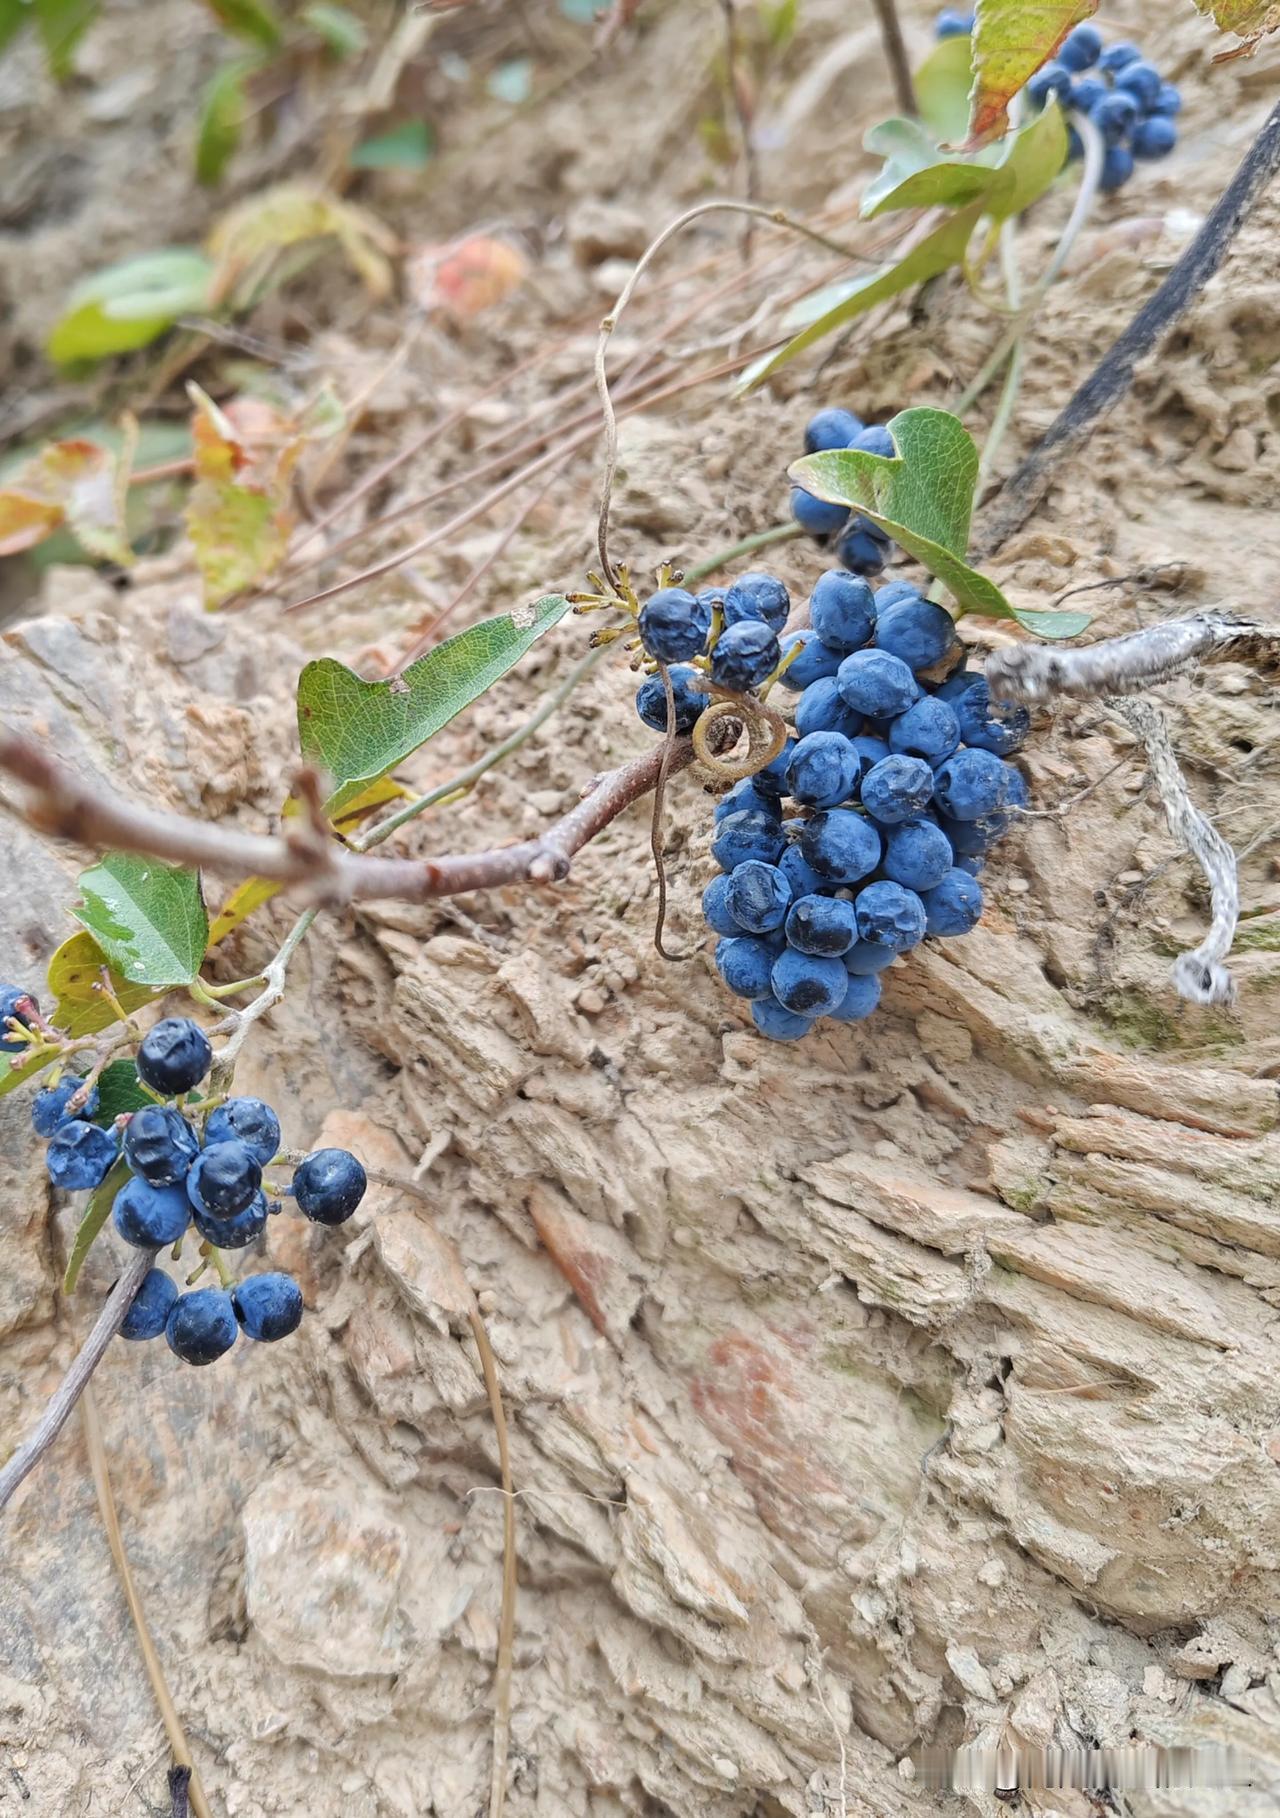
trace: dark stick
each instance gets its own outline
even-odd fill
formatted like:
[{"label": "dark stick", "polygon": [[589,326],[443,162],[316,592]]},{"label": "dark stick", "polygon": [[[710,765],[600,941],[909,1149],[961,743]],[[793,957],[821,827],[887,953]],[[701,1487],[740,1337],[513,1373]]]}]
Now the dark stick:
[{"label": "dark stick", "polygon": [[993,555],[1027,519],[1043,497],[1059,465],[1081,447],[1099,420],[1128,392],[1137,363],[1146,357],[1197,297],[1222,264],[1238,232],[1280,167],[1280,107],[1278,103],[1254,140],[1231,181],[1199,231],[1158,288],[1064,408],[1038,445],[1028,454],[1004,484],[987,513],[971,559],[978,562]]},{"label": "dark stick", "polygon": [[895,0],[873,0],[880,27],[884,52],[893,79],[897,103],[903,115],[914,116],[918,111],[912,75],[897,13]]},{"label": "dark stick", "polygon": [[90,1333],[29,1437],[16,1449],[0,1472],[0,1511],[7,1505],[14,1493],[54,1441],[120,1327],[154,1259],[154,1251],[133,1251],[125,1268],[105,1302]]},{"label": "dark stick", "polygon": [[192,1770],[185,1766],[175,1766],[168,1771],[168,1784],[171,1797],[171,1818],[189,1818],[189,1792]]}]

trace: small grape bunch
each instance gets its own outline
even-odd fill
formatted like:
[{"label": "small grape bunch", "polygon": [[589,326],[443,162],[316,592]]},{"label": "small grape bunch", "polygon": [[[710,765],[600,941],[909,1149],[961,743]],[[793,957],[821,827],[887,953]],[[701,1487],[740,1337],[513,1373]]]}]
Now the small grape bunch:
[{"label": "small grape bunch", "polygon": [[[209,1041],[194,1020],[167,1016],[145,1034],[135,1055],[138,1080],[155,1101],[105,1123],[96,1122],[101,1096],[92,1079],[68,1069],[35,1094],[31,1114],[34,1128],[47,1142],[46,1167],[53,1184],[68,1192],[97,1190],[119,1162],[125,1168],[110,1211],[116,1232],[129,1245],[149,1251],[179,1245],[193,1223],[205,1250],[241,1250],[260,1236],[280,1201],[268,1202],[263,1173],[280,1155],[281,1126],[272,1107],[252,1096],[192,1101],[214,1058]],[[304,1306],[299,1285],[281,1271],[249,1275],[229,1287],[198,1287],[184,1293],[163,1269],[149,1270],[120,1327],[123,1338],[140,1341],[164,1335],[171,1350],[187,1364],[209,1364],[230,1350],[240,1332],[262,1343],[285,1338],[299,1326]],[[336,1226],[352,1216],[367,1189],[366,1172],[354,1154],[331,1147],[309,1155],[298,1165],[284,1194],[313,1222]],[[39,1022],[38,1004],[17,987],[0,986],[0,1050],[16,1053]]]},{"label": "small grape bunch", "polygon": [[[833,543],[837,562],[850,572],[869,577],[883,572],[894,546],[891,540],[878,525],[862,514],[852,514],[847,507],[823,501],[799,486],[792,486],[790,498],[791,515],[799,527],[823,547]],[[881,425],[868,425],[847,408],[831,407],[822,409],[811,418],[804,431],[804,449],[807,454],[828,450],[851,449],[891,459],[897,455],[888,429]]]},{"label": "small grape bunch", "polygon": [[949,614],[905,579],[873,590],[865,578],[837,568],[820,576],[809,601],[810,628],[785,633],[780,684],[795,693],[794,736],[768,766],[731,789],[716,806],[712,852],[721,873],[707,886],[702,903],[705,920],[717,938],[714,963],[728,989],[749,1002],[757,1031],[774,1040],[797,1040],[823,1017],[845,1023],[864,1020],[878,1006],[883,969],[927,937],[958,937],[973,928],[983,912],[980,874],[988,848],[1008,830],[1012,812],[1029,801],[1025,780],[1006,759],[1023,743],[1031,724],[1025,707],[993,700],[982,674],[968,670]]},{"label": "small grape bunch", "polygon": [[[1134,174],[1137,160],[1151,161],[1166,157],[1176,146],[1178,132],[1173,118],[1181,111],[1182,95],[1130,41],[1105,46],[1101,32],[1090,22],[1077,25],[1064,40],[1056,58],[1045,64],[1029,81],[1025,90],[1030,101],[1043,107],[1055,96],[1068,111],[1088,116],[1106,144],[1100,183],[1102,190],[1116,191]],[[1071,158],[1083,156],[1083,145],[1079,133],[1071,127],[1069,138]]]}]

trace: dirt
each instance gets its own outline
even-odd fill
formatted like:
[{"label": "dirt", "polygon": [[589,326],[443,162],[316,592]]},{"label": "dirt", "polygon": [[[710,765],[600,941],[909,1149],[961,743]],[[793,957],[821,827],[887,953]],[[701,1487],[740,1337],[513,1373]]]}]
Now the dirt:
[{"label": "dirt", "polygon": [[[1236,1007],[1198,1011],[1175,998],[1168,967],[1205,927],[1204,896],[1116,722],[1085,706],[1042,716],[1025,764],[1037,806],[1076,805],[1029,822],[989,868],[988,914],[972,936],[896,963],[875,1021],[786,1048],[761,1043],[714,977],[698,915],[711,803],[696,774],[672,784],[664,829],[676,964],[655,954],[646,803],[584,850],[562,887],[326,917],[294,963],[289,994],[248,1049],[238,1080],[281,1108],[290,1145],[342,1140],[391,1173],[416,1172],[431,1201],[380,1188],[338,1233],[273,1222],[268,1252],[301,1278],[310,1312],[296,1341],[194,1374],[154,1347],[114,1347],[95,1384],[126,1538],[149,1622],[216,1810],[233,1818],[470,1818],[488,1806],[502,1545],[497,1443],[467,1309],[474,1291],[499,1361],[514,1454],[519,1566],[508,1811],[548,1818],[883,1818],[942,1809],[909,1760],[920,1743],[1233,1742],[1257,1757],[1258,1789],[1133,1795],[1134,1814],[1273,1812],[1280,1777],[1280,1395],[1275,883],[1275,701],[1244,671],[1218,669],[1161,691],[1197,797],[1246,856]],[[413,245],[503,217],[536,256],[529,289],[464,329],[432,319],[372,398],[331,486],[338,490],[541,346],[553,352],[379,487],[338,529],[422,495],[478,457],[475,445],[588,377],[591,332],[647,237],[711,185],[696,138],[722,22],[711,6],[654,8],[608,59],[513,117],[440,71],[512,55],[524,30],[490,7],[444,18],[430,40],[444,156],[418,188],[391,179],[361,195]],[[0,712],[132,793],[261,828],[277,813],[293,759],[291,690],[307,654],[336,654],[379,674],[492,550],[517,497],[404,568],[304,612],[280,606],[444,521],[421,509],[248,608],[208,619],[182,542],[117,590],[82,570],[58,569],[0,648]],[[1278,208],[1265,200],[1223,272],[991,573],[1023,605],[1090,583],[1103,631],[1211,601],[1274,615],[1280,403],[1271,277]],[[0,1606],[0,1808],[55,1814],[160,1813],[169,1758],[72,1427],[16,1503],[3,1535],[11,1590]],[[952,277],[737,403],[718,380],[625,423],[614,538],[636,569],[702,556],[778,519],[785,467],[815,402],[845,401],[870,417],[955,395],[1002,325]],[[1102,207],[1032,333],[1025,390],[998,471],[1030,447],[1211,206],[1267,106],[1267,62],[1209,67],[1207,28],[1188,11],[1153,24],[1129,6],[1106,14],[1184,86],[1183,146]],[[472,849],[534,833],[575,800],[585,778],[644,748],[624,661],[612,662],[466,800],[415,822],[401,850]],[[0,1428],[21,1431],[63,1370],[87,1311],[55,1301],[60,1236],[20,1097],[0,1102]],[[694,367],[755,342],[733,224],[716,223],[667,254],[615,335],[620,365],[654,338]],[[804,210],[852,190],[869,168],[860,133],[890,106],[871,23],[856,24],[857,59],[762,158],[762,193]],[[575,456],[450,625],[579,580],[592,557],[598,453]],[[571,618],[402,772],[429,788],[518,727],[582,651],[584,624]],[[350,397],[381,372],[410,319],[401,303],[359,310],[340,282],[273,306],[272,333],[301,335]],[[77,858],[15,828],[0,887],[7,975],[30,976],[68,929]],[[849,26],[835,0],[813,0],[764,105],[775,120]],[[290,925],[273,903],[228,944],[222,975],[253,973]],[[1043,265],[1070,206],[1054,192],[1021,231],[1025,269]],[[776,286],[826,275],[826,256],[778,243]],[[174,233],[186,190],[132,225],[131,247]],[[802,598],[822,558],[787,544],[772,563]],[[8,282],[16,295],[42,263],[39,225]],[[18,340],[56,304],[32,277]],[[105,1243],[86,1272],[88,1303],[116,1273]],[[665,324],[718,282],[721,304],[673,330]],[[1061,1792],[1028,1809],[1072,1815],[1097,1808]],[[1175,592],[1124,576],[1177,564]],[[533,18],[570,71],[564,27]],[[910,9],[912,47],[927,44],[927,9]],[[979,649],[1007,634],[967,622]]]}]

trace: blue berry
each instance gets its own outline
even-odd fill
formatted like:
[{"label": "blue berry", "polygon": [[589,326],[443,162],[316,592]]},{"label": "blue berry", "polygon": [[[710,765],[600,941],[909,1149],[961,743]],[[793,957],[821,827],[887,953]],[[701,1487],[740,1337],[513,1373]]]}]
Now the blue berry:
[{"label": "blue berry", "polygon": [[300,1287],[289,1275],[279,1272],[270,1272],[247,1277],[238,1282],[230,1293],[235,1315],[246,1336],[258,1342],[275,1342],[296,1331],[303,1315],[303,1299]]},{"label": "blue berry", "polygon": [[967,670],[967,656],[962,658],[956,669],[949,674],[946,680],[936,685],[932,691],[937,697],[949,702],[954,706],[956,702],[979,678],[974,672]]},{"label": "blue berry", "polygon": [[1132,152],[1124,145],[1114,144],[1107,147],[1098,186],[1104,191],[1112,192],[1121,187],[1133,175],[1134,161]]},{"label": "blue berry", "polygon": [[186,1232],[191,1216],[191,1208],[182,1185],[151,1186],[137,1177],[127,1180],[115,1196],[112,1213],[115,1228],[124,1241],[137,1248],[158,1249],[178,1241]]},{"label": "blue berry", "polygon": [[[683,735],[690,732],[702,712],[709,703],[707,695],[694,687],[700,673],[688,665],[676,665],[668,668],[675,708],[676,732]],[[666,694],[661,674],[655,674],[642,681],[635,698],[636,709],[641,722],[660,733],[667,730]]]},{"label": "blue berry", "polygon": [[992,701],[987,683],[982,677],[975,677],[971,686],[962,692],[955,704],[955,713],[962,742],[967,745],[987,750],[1002,758],[1021,747],[1030,730],[1030,713],[1025,706],[1009,701]]},{"label": "blue berry", "polygon": [[905,599],[919,599],[923,597],[920,586],[904,577],[884,584],[874,591],[873,600],[877,614],[885,608]]},{"label": "blue berry", "polygon": [[859,940],[844,956],[845,969],[853,976],[868,977],[878,973],[892,964],[896,956],[891,948]]},{"label": "blue berry", "polygon": [[810,684],[802,693],[795,709],[796,734],[802,739],[813,733],[831,731],[842,733],[847,739],[856,736],[862,723],[862,716],[850,710],[839,693],[835,676],[825,676]]},{"label": "blue berry", "polygon": [[639,634],[645,650],[656,660],[667,664],[685,662],[703,651],[711,626],[712,614],[710,603],[679,587],[665,587],[652,594],[641,609],[638,620]]},{"label": "blue berry", "polygon": [[269,1207],[264,1193],[259,1188],[247,1204],[235,1213],[219,1218],[198,1207],[193,1210],[193,1221],[201,1236],[221,1250],[243,1248],[257,1238],[265,1228],[269,1213]]},{"label": "blue berry", "polygon": [[1129,132],[1137,117],[1137,102],[1131,94],[1113,90],[1103,97],[1092,110],[1091,118],[1109,147],[1116,147]]},{"label": "blue berry", "polygon": [[1088,76],[1082,78],[1074,84],[1068,97],[1071,107],[1081,113],[1091,114],[1096,105],[1112,91],[1107,82],[1098,76]]},{"label": "blue berry", "polygon": [[229,1294],[218,1288],[204,1288],[180,1295],[170,1311],[165,1328],[166,1341],[175,1355],[188,1364],[199,1366],[213,1363],[234,1345],[238,1331],[233,1303]]},{"label": "blue berry", "polygon": [[853,744],[859,760],[859,788],[870,770],[890,755],[890,749],[888,743],[877,735],[865,733],[854,736]]},{"label": "blue berry", "polygon": [[804,432],[805,453],[847,448],[863,430],[863,422],[853,413],[840,407],[828,407],[819,411],[809,420]]},{"label": "blue berry", "polygon": [[853,883],[875,871],[881,855],[881,839],[878,831],[865,816],[848,809],[834,809],[817,814],[806,823],[800,842],[800,850],[805,861],[827,886]]},{"label": "blue berry", "polygon": [[942,812],[952,819],[975,821],[988,816],[1004,805],[1007,799],[1009,768],[993,753],[979,749],[967,749],[956,753],[938,768],[935,779],[935,792]]},{"label": "blue berry", "polygon": [[164,1097],[176,1097],[189,1091],[203,1079],[212,1061],[212,1050],[204,1032],[189,1018],[167,1017],[156,1023],[143,1038],[136,1055],[137,1072],[144,1085]]},{"label": "blue berry", "polygon": [[908,665],[898,656],[881,649],[855,651],[840,662],[837,672],[838,688],[847,705],[855,711],[875,720],[889,720],[906,711],[919,698],[921,691]]},{"label": "blue berry", "polygon": [[957,866],[951,870],[936,886],[922,894],[928,934],[938,937],[954,937],[968,933],[981,917],[983,906],[983,893],[978,880]]},{"label": "blue berry", "polygon": [[841,654],[822,643],[816,632],[809,628],[786,632],[780,640],[781,657],[785,659],[791,650],[799,646],[798,652],[780,676],[781,686],[792,691],[802,691],[819,678],[835,675],[842,661]]},{"label": "blue berry", "polygon": [[1141,53],[1137,46],[1127,41],[1123,41],[1108,47],[1101,52],[1098,62],[1099,69],[1113,74],[1120,71],[1132,63],[1140,59]]},{"label": "blue berry", "polygon": [[895,882],[883,880],[868,884],[855,898],[854,906],[859,940],[881,946],[896,954],[904,952],[917,945],[925,933],[926,913],[922,899],[913,891]]},{"label": "blue berry", "polygon": [[178,1297],[178,1290],[171,1278],[162,1271],[152,1268],[144,1278],[121,1324],[120,1335],[127,1340],[142,1341],[154,1339],[164,1332],[169,1314]]},{"label": "blue berry", "polygon": [[778,862],[778,867],[784,874],[791,888],[793,899],[819,893],[829,887],[829,881],[815,872],[804,857],[799,845],[788,845]]},{"label": "blue berry", "polygon": [[726,899],[730,912],[741,929],[753,934],[765,934],[783,926],[793,893],[784,872],[776,866],[748,860],[729,875]]},{"label": "blue berry", "polygon": [[132,1172],[152,1186],[170,1185],[184,1179],[200,1149],[196,1132],[174,1107],[151,1105],[134,1112],[124,1130],[123,1150]]},{"label": "blue berry", "polygon": [[847,982],[845,994],[840,1004],[827,1014],[836,1022],[852,1022],[864,1020],[872,1014],[879,1004],[881,995],[881,982],[878,976],[847,973]]},{"label": "blue berry", "polygon": [[49,1176],[54,1185],[66,1191],[79,1191],[97,1188],[117,1159],[118,1150],[115,1134],[83,1120],[74,1119],[62,1124],[50,1141],[46,1154],[46,1165]]},{"label": "blue berry", "polygon": [[1079,73],[1097,63],[1103,47],[1102,34],[1092,22],[1082,22],[1069,32],[1058,52],[1058,61],[1073,73]]},{"label": "blue berry", "polygon": [[934,29],[936,38],[940,41],[956,37],[969,36],[973,29],[975,14],[949,9],[945,9],[937,15]]},{"label": "blue berry", "polygon": [[753,810],[742,810],[729,815],[720,822],[711,846],[712,855],[722,871],[731,872],[740,864],[754,859],[771,865],[777,863],[785,843],[781,824],[777,817]]},{"label": "blue berry", "polygon": [[1059,59],[1053,59],[1042,66],[1026,83],[1026,95],[1036,106],[1043,106],[1054,96],[1065,96],[1070,90],[1071,72]]},{"label": "blue berry", "polygon": [[876,647],[898,657],[913,671],[930,668],[946,656],[955,639],[954,620],[941,606],[920,598],[899,600],[878,612],[875,634]]},{"label": "blue berry", "polygon": [[23,1027],[29,1029],[33,1027],[32,1014],[38,1010],[36,1001],[29,992],[18,986],[0,984],[0,1053],[15,1053],[24,1052],[30,1044],[13,1036],[9,1028],[10,1022],[16,1022]]},{"label": "blue berry", "polygon": [[702,909],[706,923],[713,933],[726,937],[735,937],[743,932],[729,908],[727,897],[729,877],[722,874],[712,880],[703,892]]},{"label": "blue berry", "polygon": [[897,454],[890,431],[885,425],[866,425],[849,445],[853,449],[879,457],[894,459]]},{"label": "blue berry", "polygon": [[1165,116],[1174,116],[1180,112],[1183,104],[1180,91],[1175,84],[1163,83],[1156,101],[1149,110],[1154,114]]},{"label": "blue berry", "polygon": [[91,1088],[83,1106],[74,1111],[68,1111],[68,1103],[84,1085],[83,1077],[69,1072],[63,1076],[55,1086],[46,1087],[37,1093],[32,1103],[31,1116],[32,1124],[37,1134],[46,1139],[51,1138],[63,1124],[72,1121],[91,1121],[99,1105],[99,1094],[96,1086]]},{"label": "blue berry", "polygon": [[976,820],[966,821],[938,815],[939,823],[951,845],[958,864],[961,859],[982,859],[990,846],[1007,828],[1007,816],[996,814]]},{"label": "blue berry", "polygon": [[296,1170],[293,1181],[293,1191],[299,1208],[310,1220],[326,1225],[338,1225],[350,1218],[363,1198],[367,1184],[366,1172],[354,1155],[340,1148],[328,1148],[311,1153]]},{"label": "blue berry", "polygon": [[204,1149],[192,1165],[186,1177],[186,1191],[193,1207],[207,1217],[222,1220],[229,1219],[250,1205],[261,1184],[262,1172],[261,1165],[245,1144],[236,1139],[211,1144]]},{"label": "blue berry", "polygon": [[726,626],[718,638],[711,655],[711,677],[716,686],[735,693],[747,693],[759,687],[779,664],[781,653],[777,635],[767,623],[756,619],[744,619]]},{"label": "blue berry", "polygon": [[731,814],[747,811],[763,813],[781,822],[781,807],[779,797],[760,789],[756,775],[740,780],[717,802],[713,811],[713,821],[717,826]]},{"label": "blue berry", "polygon": [[751,1010],[752,1018],[758,1032],[769,1039],[780,1041],[794,1041],[802,1038],[810,1032],[813,1026],[813,1018],[788,1011],[773,996],[752,1003]]},{"label": "blue berry", "polygon": [[1132,132],[1130,143],[1135,158],[1150,160],[1162,158],[1172,152],[1177,140],[1177,130],[1172,119],[1160,114],[1153,114],[1148,118],[1137,123]]},{"label": "blue berry", "polygon": [[792,486],[790,497],[791,516],[806,534],[816,538],[824,538],[836,534],[842,530],[849,516],[848,507],[822,500],[800,487]]},{"label": "blue berry", "polygon": [[863,779],[861,793],[863,806],[881,825],[888,826],[919,818],[929,806],[935,790],[935,773],[929,764],[920,758],[894,753],[870,770]]},{"label": "blue berry", "polygon": [[838,561],[843,568],[858,576],[873,576],[883,571],[887,561],[888,545],[872,533],[872,529],[867,520],[855,517],[850,527],[838,539],[835,552]]},{"label": "blue berry", "polygon": [[1116,91],[1132,93],[1140,109],[1147,110],[1154,106],[1158,101],[1162,87],[1162,81],[1158,70],[1151,63],[1144,60],[1137,60],[1126,65],[1115,77]]},{"label": "blue berry", "polygon": [[804,805],[821,808],[834,808],[852,796],[860,770],[859,757],[850,740],[839,732],[825,731],[809,734],[797,743],[788,772],[789,791],[794,800]]},{"label": "blue berry", "polygon": [[721,978],[729,990],[737,996],[753,1001],[769,997],[771,990],[771,972],[777,951],[775,946],[764,940],[747,936],[725,938],[717,943],[715,963]]},{"label": "blue berry", "polygon": [[950,704],[934,695],[923,698],[892,722],[889,731],[889,746],[893,752],[918,757],[935,767],[955,751],[960,742],[961,732],[957,714]]},{"label": "blue berry", "polygon": [[956,857],[954,868],[972,877],[978,877],[985,867],[985,858],[981,856]]},{"label": "blue berry", "polygon": [[206,1144],[235,1140],[241,1141],[264,1168],[279,1151],[281,1139],[280,1122],[272,1108],[258,1098],[242,1096],[229,1098],[208,1117],[204,1132]]},{"label": "blue berry", "polygon": [[763,571],[752,571],[739,577],[725,592],[723,610],[725,625],[732,625],[745,620],[761,621],[780,634],[790,613],[790,595],[781,579]]},{"label": "blue berry", "polygon": [[807,954],[789,946],[775,960],[771,974],[773,994],[783,1008],[797,1015],[813,1017],[829,1013],[840,1005],[847,989],[848,974],[840,959]]},{"label": "blue berry", "polygon": [[840,569],[833,569],[821,575],[810,596],[810,620],[813,628],[828,647],[847,653],[860,649],[871,641],[876,619],[876,599],[865,579]]},{"label": "blue berry", "polygon": [[941,882],[953,865],[952,847],[944,832],[933,820],[922,818],[892,826],[886,836],[883,869],[887,878],[917,893],[932,888]]},{"label": "blue berry", "polygon": [[857,937],[856,924],[852,904],[845,899],[818,894],[812,894],[800,898],[791,905],[786,920],[786,938],[788,945],[802,953],[817,957],[840,957],[852,947]]},{"label": "blue berry", "polygon": [[796,740],[788,738],[777,756],[767,765],[753,774],[752,780],[760,794],[779,798],[786,792],[786,773]]}]

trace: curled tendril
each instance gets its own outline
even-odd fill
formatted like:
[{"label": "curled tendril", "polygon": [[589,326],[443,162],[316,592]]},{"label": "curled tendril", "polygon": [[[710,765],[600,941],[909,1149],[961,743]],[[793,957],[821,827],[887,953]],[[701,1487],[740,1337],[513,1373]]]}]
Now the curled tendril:
[{"label": "curled tendril", "polygon": [[[703,711],[692,730],[692,741],[695,754],[703,766],[721,781],[736,782],[755,774],[771,762],[782,751],[788,735],[786,725],[778,714],[758,701],[735,695],[720,695]],[[730,721],[736,721],[747,734],[747,751],[740,757],[724,757],[713,749],[712,737]]]}]

